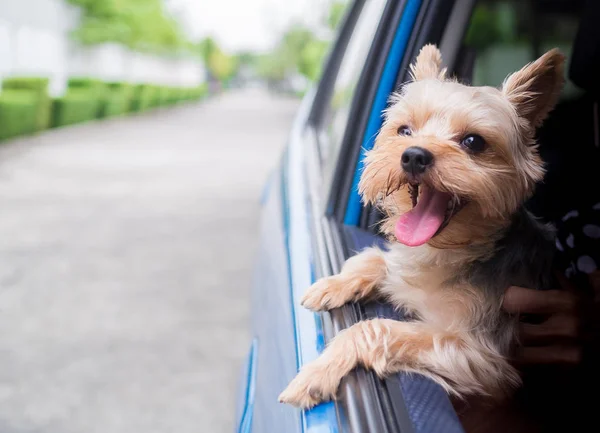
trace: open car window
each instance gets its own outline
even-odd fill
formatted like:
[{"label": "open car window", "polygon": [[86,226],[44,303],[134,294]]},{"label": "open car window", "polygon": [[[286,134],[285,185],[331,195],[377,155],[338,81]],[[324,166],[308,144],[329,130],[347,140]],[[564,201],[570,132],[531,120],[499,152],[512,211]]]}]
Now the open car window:
[{"label": "open car window", "polygon": [[321,123],[322,127],[318,131],[319,150],[321,162],[323,168],[325,185],[331,180],[342,143],[343,138],[348,122],[350,111],[360,77],[364,67],[376,32],[386,6],[387,0],[371,0],[366,2],[356,23],[339,67],[330,97],[326,104]]},{"label": "open car window", "polygon": [[[562,1],[559,7],[553,7],[553,2],[524,0],[479,0],[476,4],[470,19],[456,71],[459,78],[475,86],[501,86],[505,78],[511,73],[518,70],[552,48],[559,48],[569,59],[580,17],[579,2],[575,1],[571,2],[571,7],[566,7]],[[577,93],[578,89],[567,79],[562,96],[569,96]]]}]

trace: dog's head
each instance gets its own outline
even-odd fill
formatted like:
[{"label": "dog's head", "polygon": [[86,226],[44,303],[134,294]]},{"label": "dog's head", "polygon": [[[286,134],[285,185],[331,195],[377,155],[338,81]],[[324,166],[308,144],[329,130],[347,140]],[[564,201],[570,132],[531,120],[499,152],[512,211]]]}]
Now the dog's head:
[{"label": "dog's head", "polygon": [[381,228],[389,236],[409,246],[428,244],[441,247],[469,244],[489,234],[490,229],[509,218],[532,193],[536,183],[543,178],[544,170],[534,139],[535,130],[554,106],[563,83],[563,55],[554,49],[508,77],[501,88],[467,86],[446,78],[446,71],[441,66],[441,54],[434,45],[423,47],[411,69],[413,80],[392,96],[392,103],[385,113],[385,120],[373,149],[367,154],[359,188],[364,202],[379,205],[387,217]]}]

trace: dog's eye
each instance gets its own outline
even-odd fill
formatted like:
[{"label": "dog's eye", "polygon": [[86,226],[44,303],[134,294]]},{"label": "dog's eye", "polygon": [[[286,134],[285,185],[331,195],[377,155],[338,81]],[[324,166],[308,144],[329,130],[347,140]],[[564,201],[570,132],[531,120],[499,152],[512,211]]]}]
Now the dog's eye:
[{"label": "dog's eye", "polygon": [[398,134],[402,136],[410,136],[412,135],[412,131],[411,130],[408,126],[404,125],[398,128]]},{"label": "dog's eye", "polygon": [[486,144],[485,140],[480,136],[476,134],[471,134],[466,136],[461,140],[460,144],[471,151],[476,152],[481,152],[485,150]]}]

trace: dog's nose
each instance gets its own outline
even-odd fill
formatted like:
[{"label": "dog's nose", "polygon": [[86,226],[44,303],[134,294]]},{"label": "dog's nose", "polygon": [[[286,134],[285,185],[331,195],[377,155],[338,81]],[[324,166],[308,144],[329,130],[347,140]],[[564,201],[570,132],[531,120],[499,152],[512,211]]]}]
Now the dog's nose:
[{"label": "dog's nose", "polygon": [[408,148],[403,152],[401,160],[402,167],[408,174],[417,175],[424,173],[428,167],[433,164],[434,157],[431,152],[421,147],[412,146]]}]

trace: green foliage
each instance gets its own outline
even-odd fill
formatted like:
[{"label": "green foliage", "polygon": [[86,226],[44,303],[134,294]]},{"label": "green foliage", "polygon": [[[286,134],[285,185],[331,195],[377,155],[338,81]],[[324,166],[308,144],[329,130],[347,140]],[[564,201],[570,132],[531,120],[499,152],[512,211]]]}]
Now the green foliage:
[{"label": "green foliage", "polygon": [[90,121],[96,119],[100,105],[97,93],[89,89],[79,88],[68,89],[66,94],[62,97],[54,99],[53,108],[52,127],[58,127]]},{"label": "green foliage", "polygon": [[48,88],[49,80],[48,78],[36,77],[11,77],[3,79],[2,84],[2,88],[5,89],[32,90],[38,92],[46,92]]},{"label": "green foliage", "polygon": [[152,101],[153,97],[153,89],[148,85],[144,84],[141,84],[133,86],[132,91],[132,95],[130,103],[129,111],[134,112],[140,112],[148,110],[151,106]]},{"label": "green foliage", "polygon": [[334,1],[330,7],[329,13],[327,17],[327,23],[330,29],[335,30],[337,29],[345,15],[348,4],[346,1]]},{"label": "green foliage", "polygon": [[70,3],[79,6],[82,10],[82,19],[78,28],[74,31],[73,36],[83,44],[96,44],[108,42],[116,42],[137,50],[156,51],[172,50],[186,47],[188,43],[185,39],[177,22],[168,15],[161,0],[66,0]]},{"label": "green foliage", "polygon": [[165,106],[170,104],[176,102],[176,98],[174,101],[173,95],[174,91],[178,91],[180,89],[175,89],[168,87],[160,87],[159,90],[159,102],[161,106]]},{"label": "green foliage", "polygon": [[36,123],[38,114],[38,97],[34,91],[24,90],[3,90],[0,94],[0,140],[31,133],[36,131],[37,127]]},{"label": "green foliage", "polygon": [[281,56],[276,52],[268,54],[257,57],[256,66],[255,66],[257,75],[269,81],[281,81],[285,79],[288,72],[289,67]]},{"label": "green foliage", "polygon": [[201,58],[202,58],[206,64],[213,53],[220,50],[215,40],[211,37],[207,37],[202,40],[196,44],[196,49]]},{"label": "green foliage", "polygon": [[317,80],[320,75],[324,59],[329,49],[330,43],[321,39],[317,38],[311,30],[299,25],[294,25],[283,36],[277,48],[271,53],[258,59],[256,68],[258,75],[269,80],[276,81],[282,80],[294,72],[298,72],[311,81]]},{"label": "green foliage", "polygon": [[114,82],[112,83],[108,83],[104,86],[105,90],[103,94],[100,97],[100,105],[98,113],[98,118],[110,117],[122,115],[130,111],[132,95],[132,87],[126,83]]},{"label": "green foliage", "polygon": [[204,63],[211,77],[222,82],[225,82],[231,79],[238,71],[239,65],[237,57],[226,54],[218,45],[214,39],[210,37],[207,37],[196,44],[196,51],[204,61]]},{"label": "green foliage", "polygon": [[73,77],[68,80],[68,89],[79,89],[92,90],[98,93],[104,92],[105,83],[100,80],[94,78],[82,77]]},{"label": "green foliage", "polygon": [[504,35],[497,9],[490,5],[482,4],[476,7],[472,15],[471,21],[465,37],[465,44],[470,47],[482,52],[489,47],[502,41]]},{"label": "green foliage", "polygon": [[[255,62],[255,68],[257,75],[271,82],[283,81],[292,74],[298,72],[309,80],[314,82],[320,77],[325,58],[331,45],[331,40],[325,40],[315,35],[314,31],[302,25],[296,24],[290,27],[283,35],[279,43],[273,51],[267,55],[258,57]],[[345,15],[349,2],[345,0],[336,0],[331,3],[322,27],[332,30],[336,30]]]},{"label": "green foliage", "polygon": [[106,82],[86,77],[74,77],[68,80],[68,88],[65,96],[51,100],[47,94],[48,78],[21,78],[17,77],[4,80],[3,90],[0,94],[0,140],[16,136],[32,133],[40,130],[40,103],[45,97],[50,101],[44,115],[50,117],[52,127],[57,127],[81,123],[99,118],[123,115],[131,111],[144,111],[154,107],[165,106],[183,101],[197,100],[207,95],[207,83],[191,88],[170,87],[144,84],[136,85],[120,82]]},{"label": "green foliage", "polygon": [[325,57],[329,49],[329,43],[321,40],[313,39],[306,44],[306,46],[302,49],[298,63],[298,68],[299,72],[312,81],[316,81],[320,76]]},{"label": "green foliage", "polygon": [[27,90],[33,92],[36,98],[36,112],[35,131],[41,131],[46,129],[50,126],[51,104],[51,100],[48,93],[48,89],[49,79],[41,77],[11,77],[3,79],[2,86],[3,90]]},{"label": "green foliage", "polygon": [[151,90],[150,95],[151,95],[150,102],[150,106],[151,108],[155,108],[160,106],[161,99],[160,92],[160,86],[154,85],[149,85],[149,86]]}]

